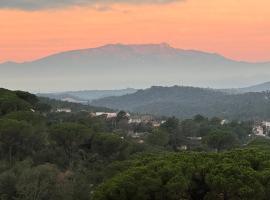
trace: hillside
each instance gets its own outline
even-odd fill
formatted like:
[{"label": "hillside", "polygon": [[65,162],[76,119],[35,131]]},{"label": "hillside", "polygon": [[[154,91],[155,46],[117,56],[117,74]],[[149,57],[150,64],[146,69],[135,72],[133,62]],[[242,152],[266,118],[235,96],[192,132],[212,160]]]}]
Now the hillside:
[{"label": "hillside", "polygon": [[111,44],[100,47],[64,52],[45,57],[34,61],[22,63],[12,63],[12,62],[0,64],[0,83],[3,87],[21,89],[26,89],[36,91],[66,91],[81,90],[86,88],[93,89],[130,87],[137,88],[145,88],[154,85],[173,85],[182,83],[190,85],[199,85],[207,87],[236,87],[253,83],[259,80],[263,81],[267,81],[270,74],[269,68],[270,63],[253,63],[241,62],[228,59],[220,55],[216,54],[192,50],[185,50],[172,47],[167,44],[151,44],[133,45]]},{"label": "hillside", "polygon": [[115,109],[123,109],[141,113],[148,113],[156,115],[175,116],[182,118],[188,118],[197,114],[201,114],[210,117],[217,116],[232,119],[270,119],[270,95],[268,92],[256,93],[251,93],[237,94],[233,95],[210,89],[173,86],[175,87],[154,87],[144,90],[140,90],[133,94],[125,95],[121,97],[112,97],[104,98],[99,100],[93,101],[93,105],[98,106],[103,106]]},{"label": "hillside", "polygon": [[59,108],[67,108],[71,109],[72,112],[78,112],[82,111],[93,112],[112,112],[113,110],[108,108],[96,106],[92,106],[79,103],[64,101],[53,99],[48,98],[44,97],[39,97],[39,102],[43,103],[44,104],[50,105],[50,106],[54,111],[58,109]]},{"label": "hillside", "polygon": [[72,110],[73,112],[84,111],[95,112],[102,111],[106,112],[107,111],[111,111],[113,110],[107,108],[101,107],[96,107],[87,105],[83,105],[78,103],[64,102],[59,100],[55,100],[42,97],[40,97],[40,98],[33,94],[27,92],[21,91],[13,91],[2,88],[0,88],[0,117],[9,113],[20,111],[32,111],[49,112],[52,110],[50,109],[55,110],[59,108],[68,108]]},{"label": "hillside", "polygon": [[18,111],[29,111],[37,106],[39,100],[38,99],[36,96],[27,92],[19,91],[12,91],[2,88],[0,88],[0,117],[8,113]]},{"label": "hillside", "polygon": [[235,94],[238,94],[252,92],[263,92],[270,91],[270,82],[265,82],[260,84],[254,85],[247,87],[232,89],[227,89],[219,90],[227,93]]},{"label": "hillside", "polygon": [[41,97],[45,97],[58,100],[66,101],[70,102],[87,104],[87,103],[92,101],[93,100],[107,97],[112,96],[122,96],[122,95],[135,93],[138,90],[131,88],[126,88],[128,89],[116,90],[93,90],[75,91],[71,91],[56,93],[38,93],[37,95]]},{"label": "hillside", "polygon": [[[35,95],[25,92],[0,89],[0,199],[14,199],[27,200],[31,199],[42,200],[119,200],[156,199],[177,200],[181,197],[193,197],[188,199],[217,199],[223,194],[230,195],[231,199],[262,200],[268,199],[268,173],[270,165],[270,152],[268,139],[254,140],[252,133],[252,123],[248,122],[237,123],[233,121],[221,125],[221,120],[214,118],[210,119],[197,115],[193,119],[181,120],[173,117],[168,119],[158,127],[151,123],[143,124],[129,124],[126,115],[119,114],[113,119],[91,116],[87,112],[57,113],[48,108],[46,113],[43,105],[49,105],[53,108],[79,106],[83,105],[42,98],[38,99]],[[175,98],[184,102],[189,101],[193,91],[197,94],[195,102],[206,101],[208,94],[222,99],[223,93],[197,88],[181,88],[177,87],[167,88],[154,87],[146,91],[141,91],[137,93],[147,93],[152,90],[151,102],[155,99],[163,101],[157,97],[161,89],[166,101]],[[179,96],[178,89],[183,90],[183,95]],[[221,184],[225,186],[220,189]]]}]

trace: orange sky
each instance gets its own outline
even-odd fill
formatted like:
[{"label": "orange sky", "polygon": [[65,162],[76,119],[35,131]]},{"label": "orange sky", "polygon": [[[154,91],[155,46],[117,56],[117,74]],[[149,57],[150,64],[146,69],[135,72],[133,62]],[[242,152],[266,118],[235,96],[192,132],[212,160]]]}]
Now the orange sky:
[{"label": "orange sky", "polygon": [[54,53],[67,50],[94,47],[109,43],[155,43],[166,42],[175,47],[186,49],[194,49],[212,52],[216,52],[228,57],[239,60],[254,61],[270,61],[270,0],[186,0],[182,2],[158,5],[130,5],[126,4],[110,5],[110,9],[105,11],[99,11],[90,7],[78,8],[66,8],[51,10],[33,11],[11,10],[0,10],[0,62],[11,60],[14,61],[28,61]]}]

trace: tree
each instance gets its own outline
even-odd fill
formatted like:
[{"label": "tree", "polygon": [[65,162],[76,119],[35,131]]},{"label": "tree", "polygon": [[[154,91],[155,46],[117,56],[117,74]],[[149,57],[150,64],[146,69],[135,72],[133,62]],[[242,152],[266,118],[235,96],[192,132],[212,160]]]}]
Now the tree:
[{"label": "tree", "polygon": [[14,173],[10,171],[6,171],[0,174],[0,199],[3,200],[12,200],[17,196],[17,192],[16,187],[17,178],[15,174],[16,173]]},{"label": "tree", "polygon": [[160,128],[169,134],[169,145],[175,150],[177,150],[184,136],[182,131],[181,128],[180,123],[178,119],[174,117],[170,117],[172,118],[168,118],[168,120],[164,123],[162,124]]},{"label": "tree", "polygon": [[147,140],[148,143],[154,145],[161,146],[163,147],[167,145],[169,141],[169,134],[166,132],[162,130],[154,130],[153,132],[148,135],[146,140]]},{"label": "tree", "polygon": [[94,135],[91,145],[91,150],[94,152],[99,154],[100,155],[108,158],[113,157],[119,158],[120,157],[127,156],[124,154],[128,153],[128,143],[123,139],[117,135],[116,134],[108,133],[99,133]]},{"label": "tree", "polygon": [[66,199],[70,199],[70,193],[71,191],[67,189],[63,190],[61,187],[65,186],[65,177],[61,179],[60,173],[55,166],[48,164],[41,165],[34,167],[28,168],[22,171],[21,175],[19,176],[18,181],[16,187],[18,195],[18,200],[43,200],[48,199],[53,200]]},{"label": "tree", "polygon": [[205,199],[207,200],[216,199],[241,199],[254,200],[252,199],[260,200],[264,199],[264,190],[262,185],[257,178],[256,172],[252,169],[244,164],[244,165],[235,164],[233,160],[227,159],[227,163],[223,162],[213,166],[209,173],[206,177],[206,181],[210,189],[210,191],[207,195]]},{"label": "tree", "polygon": [[195,115],[193,119],[194,119],[194,121],[199,123],[204,121],[208,119],[206,118],[205,118],[201,115]]},{"label": "tree", "polygon": [[36,104],[35,107],[36,110],[42,113],[46,113],[50,112],[52,108],[49,104],[44,103],[40,103],[40,102]]},{"label": "tree", "polygon": [[28,103],[16,97],[11,96],[11,97],[6,98],[4,99],[0,99],[0,115],[5,115],[11,112],[23,110],[29,110],[31,109],[31,105]]},{"label": "tree", "polygon": [[73,160],[73,156],[76,151],[78,151],[79,147],[84,144],[88,140],[91,138],[91,131],[85,126],[75,123],[61,123],[63,124],[56,125],[51,128],[49,132],[49,136],[50,140],[54,142],[54,143],[62,148],[63,148],[68,160],[69,166],[71,166]]},{"label": "tree", "polygon": [[27,102],[31,104],[32,105],[33,105],[37,104],[39,100],[38,99],[36,95],[26,92],[22,91],[15,91],[15,94],[21,99],[22,99]]},{"label": "tree", "polygon": [[129,127],[128,121],[129,119],[128,114],[124,111],[120,111],[117,115],[116,119],[116,123],[117,127],[118,128],[122,130],[127,131]]},{"label": "tree", "polygon": [[22,157],[26,154],[28,154],[34,150],[33,147],[35,145],[35,141],[33,141],[33,131],[31,126],[27,123],[14,120],[7,119],[3,119],[1,120],[0,121],[0,142],[3,155],[7,154],[10,165],[12,164],[14,156]]},{"label": "tree", "polygon": [[[199,200],[203,199],[208,200],[227,200],[231,199],[239,200],[244,199],[248,200],[259,199],[257,200],[269,199],[269,179],[270,175],[269,170],[270,165],[269,163],[270,155],[266,153],[269,152],[269,146],[267,151],[256,149],[241,149],[217,154],[197,153],[192,152],[184,153],[171,153],[149,154],[141,155],[129,160],[128,165],[119,169],[119,172],[114,174],[114,176],[101,184],[95,191],[93,197],[94,200],[134,200],[138,199],[145,200],[153,199],[158,200],[177,200],[182,199]],[[255,161],[259,167],[254,167],[254,161]]]},{"label": "tree", "polygon": [[128,120],[128,116],[126,112],[125,111],[122,111],[118,112],[116,119],[117,122],[119,122],[123,120]]},{"label": "tree", "polygon": [[199,132],[200,123],[199,125],[197,121],[196,123],[196,120],[186,119],[188,120],[184,120],[181,124],[182,130],[183,130],[183,134],[188,137],[194,137],[198,136]]},{"label": "tree", "polygon": [[6,115],[5,118],[10,119],[16,120],[19,121],[24,121],[34,126],[39,129],[44,127],[45,125],[45,118],[41,115],[39,113],[35,113],[30,111],[16,111],[18,112],[13,112]]},{"label": "tree", "polygon": [[215,149],[219,152],[222,150],[230,149],[238,144],[237,138],[236,137],[233,133],[229,132],[219,131],[214,131],[203,138],[203,142],[208,145],[209,148]]}]

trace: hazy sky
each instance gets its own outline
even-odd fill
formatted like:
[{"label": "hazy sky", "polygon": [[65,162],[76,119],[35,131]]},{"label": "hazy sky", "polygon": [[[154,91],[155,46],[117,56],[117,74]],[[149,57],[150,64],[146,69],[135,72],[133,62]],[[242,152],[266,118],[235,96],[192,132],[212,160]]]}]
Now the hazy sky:
[{"label": "hazy sky", "polygon": [[166,0],[69,0],[0,0],[0,62],[11,60],[20,62],[31,60],[61,51],[94,47],[109,43],[155,43],[166,42],[175,47],[186,49],[195,49],[223,54],[224,56],[239,60],[254,61],[270,61],[270,0]]}]

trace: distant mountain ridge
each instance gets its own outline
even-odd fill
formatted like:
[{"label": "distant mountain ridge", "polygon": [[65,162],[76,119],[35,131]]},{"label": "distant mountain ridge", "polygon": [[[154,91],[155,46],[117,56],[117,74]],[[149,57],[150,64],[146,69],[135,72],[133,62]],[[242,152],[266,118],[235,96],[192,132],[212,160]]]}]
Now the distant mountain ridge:
[{"label": "distant mountain ridge", "polygon": [[247,87],[239,88],[229,89],[225,89],[219,91],[221,91],[234,94],[242,93],[253,92],[259,92],[270,91],[270,82],[267,82],[263,83]]},{"label": "distant mountain ridge", "polygon": [[75,91],[71,91],[55,93],[40,93],[36,95],[43,97],[47,97],[53,99],[59,100],[86,104],[94,100],[111,96],[122,96],[122,95],[135,93],[137,90],[138,89],[129,88],[125,88],[127,89],[111,90],[91,90]]},{"label": "distant mountain ridge", "polygon": [[91,105],[100,106],[121,110],[128,110],[134,112],[152,114],[162,116],[176,116],[180,118],[189,118],[195,116],[193,115],[201,114],[208,117],[213,117],[215,116],[230,119],[255,120],[260,119],[270,119],[270,92],[252,93],[251,92],[238,94],[231,94],[217,90],[201,88],[173,86],[174,87],[154,87],[144,90],[139,90],[135,93],[126,95],[119,97],[109,97],[93,101]]},{"label": "distant mountain ridge", "polygon": [[193,50],[185,50],[172,47],[165,43],[160,44],[127,45],[119,44],[111,44],[95,48],[78,50],[64,52],[45,57],[31,62],[19,63],[12,63],[12,62],[0,64],[0,85],[7,88],[24,89],[35,91],[46,91],[53,90],[57,91],[76,90],[80,90],[84,88],[98,89],[103,88],[121,88],[128,86],[135,88],[145,88],[154,85],[177,85],[181,84],[192,85],[201,85],[205,87],[231,87],[244,85],[257,82],[258,80],[265,81],[269,80],[270,76],[270,63],[252,63],[235,61],[213,53],[209,53]]}]

